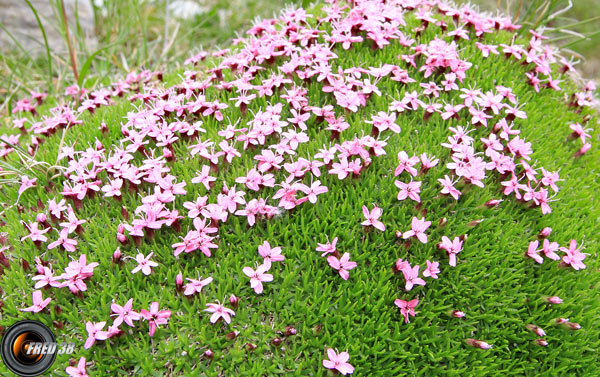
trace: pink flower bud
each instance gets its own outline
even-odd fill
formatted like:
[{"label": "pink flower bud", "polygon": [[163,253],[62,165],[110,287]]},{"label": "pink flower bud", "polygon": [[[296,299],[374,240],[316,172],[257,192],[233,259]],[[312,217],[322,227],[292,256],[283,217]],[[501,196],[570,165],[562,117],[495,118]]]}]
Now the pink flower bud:
[{"label": "pink flower bud", "polygon": [[176,289],[177,291],[181,291],[183,288],[183,277],[181,272],[179,272],[175,279],[176,285]]},{"label": "pink flower bud", "polygon": [[113,263],[119,263],[121,259],[122,254],[119,247],[117,247],[113,254],[112,259]]},{"label": "pink flower bud", "polygon": [[234,295],[231,295],[229,299],[230,304],[235,308],[237,308],[239,299]]},{"label": "pink flower bud", "polygon": [[546,297],[546,301],[551,304],[561,304],[563,301],[560,297],[556,296],[552,296],[550,297]]},{"label": "pink flower bud", "polygon": [[466,339],[466,343],[471,346],[475,348],[479,348],[485,350],[492,348],[492,345],[488,344],[487,342],[470,338],[468,339]]},{"label": "pink flower bud", "polygon": [[543,329],[537,326],[532,324],[528,324],[526,327],[526,328],[534,333],[538,336],[540,337],[544,337],[546,334]]},{"label": "pink flower bud", "polygon": [[456,318],[463,318],[467,315],[463,312],[458,310],[452,310],[450,315]]},{"label": "pink flower bud", "polygon": [[548,227],[544,227],[540,232],[539,231],[538,238],[544,238],[548,237],[551,233],[552,232],[552,228]]},{"label": "pink flower bud", "polygon": [[100,141],[96,139],[95,144],[95,146],[96,150],[100,151],[104,150],[104,147]]},{"label": "pink flower bud", "polygon": [[566,322],[565,326],[566,325],[570,330],[577,330],[581,329],[581,325],[577,323],[571,322]]},{"label": "pink flower bud", "polygon": [[122,235],[125,231],[125,228],[123,224],[119,224],[117,228],[117,233],[122,233]]},{"label": "pink flower bud", "polygon": [[585,143],[574,155],[575,158],[580,157],[587,153],[591,147],[591,144],[589,143]]},{"label": "pink flower bud", "polygon": [[488,201],[484,203],[484,207],[485,206],[489,208],[492,208],[497,206],[504,200],[500,199],[491,199],[493,200],[488,200]]},{"label": "pink flower bud", "polygon": [[558,325],[560,325],[564,324],[568,322],[568,318],[564,318],[560,317],[556,319],[553,322]]},{"label": "pink flower bud", "polygon": [[120,233],[117,233],[117,239],[120,243],[125,244],[127,243],[127,238],[124,234]]},{"label": "pink flower bud", "polygon": [[171,161],[173,158],[173,153],[170,149],[166,148],[163,148],[163,156],[167,161]]},{"label": "pink flower bud", "polygon": [[287,326],[286,328],[285,335],[288,336],[296,335],[297,334],[297,330],[295,328],[291,326]]},{"label": "pink flower bud", "polygon": [[42,223],[46,222],[47,217],[46,216],[44,213],[40,213],[36,215],[36,220],[38,223]]},{"label": "pink flower bud", "polygon": [[204,357],[209,358],[207,359],[212,359],[214,355],[212,350],[208,349],[204,352]]},{"label": "pink flower bud", "polygon": [[539,338],[534,341],[537,345],[545,347],[549,344],[548,343],[545,339]]}]

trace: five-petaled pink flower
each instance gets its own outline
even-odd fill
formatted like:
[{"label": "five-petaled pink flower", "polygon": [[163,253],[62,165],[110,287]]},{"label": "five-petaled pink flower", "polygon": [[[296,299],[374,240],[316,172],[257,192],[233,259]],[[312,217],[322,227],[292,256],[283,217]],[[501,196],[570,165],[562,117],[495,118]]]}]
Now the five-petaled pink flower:
[{"label": "five-petaled pink flower", "polygon": [[89,321],[86,324],[86,330],[88,333],[88,337],[85,342],[84,347],[85,349],[89,349],[97,340],[105,340],[109,337],[107,331],[102,331],[102,330],[106,324],[106,322],[93,323]]},{"label": "five-petaled pink flower", "polygon": [[42,311],[49,304],[52,299],[53,298],[49,298],[43,299],[42,292],[41,290],[37,290],[32,293],[32,297],[33,305],[27,308],[23,309],[21,309],[21,311],[28,312],[32,312],[36,313]]},{"label": "five-petaled pink flower", "polygon": [[423,271],[422,275],[425,277],[431,277],[434,279],[438,279],[438,278],[437,274],[440,273],[439,266],[439,262],[431,262],[428,260],[426,260],[427,268]]},{"label": "five-petaled pink flower", "polygon": [[250,267],[244,267],[242,271],[246,275],[251,278],[250,283],[251,286],[257,294],[261,294],[263,291],[263,282],[269,282],[273,281],[273,275],[265,273],[270,269],[271,265],[269,264],[263,264],[258,266],[256,270],[255,270]]},{"label": "five-petaled pink flower", "polygon": [[153,256],[153,252],[151,252],[146,258],[142,253],[138,253],[135,258],[138,264],[132,271],[132,273],[136,273],[141,270],[144,275],[148,275],[152,272],[152,268],[158,266],[158,263],[154,262],[149,259]]},{"label": "five-petaled pink flower", "polygon": [[159,325],[167,325],[172,313],[170,310],[159,310],[159,302],[152,302],[150,306],[150,311],[143,309],[140,312],[141,316],[149,323],[149,336],[154,336],[155,332]]},{"label": "five-petaled pink flower", "polygon": [[412,237],[416,237],[419,241],[423,243],[427,243],[428,241],[427,234],[426,236],[425,232],[431,224],[431,222],[427,220],[426,222],[424,218],[420,219],[416,218],[418,217],[413,217],[411,224],[411,230],[404,232],[402,236],[405,239]]},{"label": "five-petaled pink flower", "polygon": [[378,219],[383,215],[383,210],[376,206],[370,211],[367,207],[363,205],[362,210],[364,217],[367,219],[360,224],[367,227],[371,226],[381,231],[385,231],[385,225]]},{"label": "five-petaled pink flower", "polygon": [[421,200],[419,194],[420,192],[421,182],[417,181],[413,181],[406,183],[396,180],[394,183],[400,190],[397,196],[397,199],[402,201],[408,198],[419,203]]},{"label": "five-petaled pink flower", "polygon": [[210,322],[214,324],[221,318],[228,324],[231,322],[231,316],[235,316],[235,312],[231,309],[227,308],[222,305],[218,303],[207,303],[208,308],[204,310],[208,312],[213,313],[210,318]]},{"label": "five-petaled pink flower", "polygon": [[410,322],[409,317],[409,315],[414,317],[416,314],[414,309],[418,305],[419,301],[418,299],[415,299],[408,301],[397,299],[393,303],[400,308],[401,313],[405,319],[405,323],[409,323]]},{"label": "five-petaled pink flower", "polygon": [[333,369],[342,374],[343,375],[352,374],[354,371],[354,367],[348,363],[349,358],[349,354],[346,352],[340,352],[339,354],[333,349],[329,348],[327,351],[327,355],[330,360],[324,359],[323,362],[323,366],[328,369]]},{"label": "five-petaled pink flower", "polygon": [[581,252],[577,247],[577,242],[573,238],[570,242],[569,248],[563,247],[559,249],[567,254],[561,258],[565,264],[569,265],[576,270],[585,269],[586,265],[582,261],[585,259],[587,254]]},{"label": "five-petaled pink flower", "polygon": [[349,271],[353,269],[357,266],[356,262],[350,261],[349,262],[350,254],[345,252],[339,260],[336,256],[330,255],[327,259],[327,261],[332,268],[338,271],[341,277],[346,281],[349,277]]},{"label": "five-petaled pink flower", "polygon": [[455,237],[452,241],[447,237],[443,235],[442,240],[437,246],[440,250],[445,250],[449,257],[449,265],[455,268],[457,260],[456,256],[462,249],[463,243],[459,237]]},{"label": "five-petaled pink flower", "polygon": [[411,268],[408,264],[406,267],[401,270],[405,279],[405,291],[411,291],[414,285],[421,285],[423,286],[427,284],[423,279],[419,277],[419,271],[420,267],[418,264]]},{"label": "five-petaled pink flower", "polygon": [[204,287],[211,283],[213,280],[212,276],[202,280],[200,279],[195,279],[185,278],[190,282],[185,285],[185,288],[184,295],[188,296],[193,294],[200,293]]},{"label": "five-petaled pink flower", "polygon": [[258,252],[260,256],[264,258],[264,262],[267,263],[283,261],[286,258],[282,255],[282,251],[281,247],[271,247],[268,241],[264,241],[263,244],[258,246]]},{"label": "five-petaled pink flower", "polygon": [[81,357],[78,362],[78,363],[76,367],[70,366],[65,369],[65,372],[71,377],[89,377],[86,370],[86,359],[83,357]]},{"label": "five-petaled pink flower", "polygon": [[115,303],[111,304],[111,309],[116,317],[113,321],[113,326],[118,326],[124,322],[129,326],[134,327],[133,321],[138,321],[140,318],[140,314],[132,310],[133,299],[129,299],[123,307]]}]

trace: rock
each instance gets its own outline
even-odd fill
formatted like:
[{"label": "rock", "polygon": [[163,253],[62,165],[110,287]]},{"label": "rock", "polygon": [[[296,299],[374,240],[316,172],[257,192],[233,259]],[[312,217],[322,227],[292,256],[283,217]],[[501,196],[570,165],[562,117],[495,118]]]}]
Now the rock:
[{"label": "rock", "polygon": [[[38,56],[45,53],[43,37],[33,12],[24,0],[0,0],[0,21],[18,42],[33,56]],[[87,49],[93,51],[97,45],[94,28],[94,11],[90,0],[64,0],[65,8],[69,25],[69,30],[73,39],[78,32],[77,21],[78,21],[81,32],[85,38]],[[42,22],[48,39],[48,43],[52,51],[57,54],[63,54],[69,50],[61,33],[60,8],[56,10],[49,0],[30,0]],[[4,51],[15,48],[15,42],[4,30],[0,30],[0,50]]]}]

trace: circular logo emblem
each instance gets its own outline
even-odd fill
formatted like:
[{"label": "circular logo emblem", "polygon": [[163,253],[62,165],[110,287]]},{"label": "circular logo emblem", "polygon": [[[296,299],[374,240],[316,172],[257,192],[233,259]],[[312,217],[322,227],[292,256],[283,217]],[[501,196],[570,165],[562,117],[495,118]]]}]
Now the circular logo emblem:
[{"label": "circular logo emblem", "polygon": [[56,356],[56,351],[51,348],[56,348],[55,338],[51,330],[46,326],[38,321],[28,320],[24,320],[16,323],[9,328],[2,339],[1,348],[1,357],[8,369],[19,376],[28,377],[37,376],[48,370],[55,360]]}]

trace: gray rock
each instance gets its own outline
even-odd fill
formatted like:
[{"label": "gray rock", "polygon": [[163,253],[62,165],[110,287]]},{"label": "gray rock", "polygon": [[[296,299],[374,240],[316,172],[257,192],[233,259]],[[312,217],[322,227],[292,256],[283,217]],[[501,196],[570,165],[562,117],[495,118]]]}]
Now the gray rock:
[{"label": "gray rock", "polygon": [[[0,0],[0,21],[18,42],[34,57],[45,53],[43,37],[35,17],[32,11],[24,0]],[[82,34],[85,38],[87,49],[93,51],[97,47],[94,28],[94,13],[90,0],[64,0],[72,41],[77,32],[77,19]],[[49,45],[52,51],[57,54],[63,54],[69,50],[61,33],[62,28],[59,23],[61,19],[60,10],[51,5],[55,1],[43,0],[29,0],[37,12],[45,29]],[[4,30],[0,28],[0,50],[5,51],[15,48],[15,44],[10,36]]]}]

